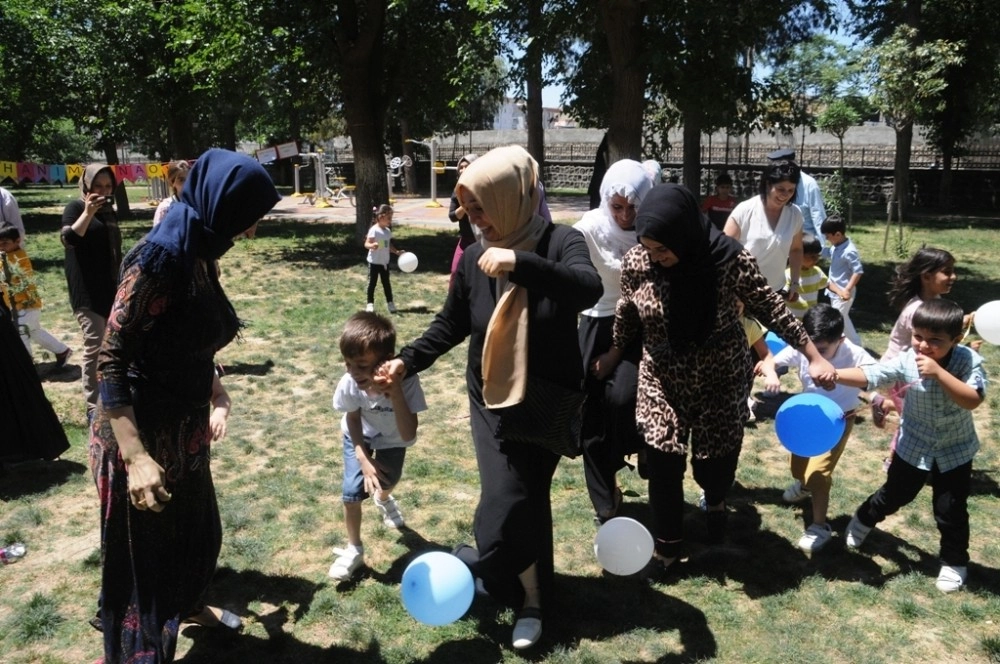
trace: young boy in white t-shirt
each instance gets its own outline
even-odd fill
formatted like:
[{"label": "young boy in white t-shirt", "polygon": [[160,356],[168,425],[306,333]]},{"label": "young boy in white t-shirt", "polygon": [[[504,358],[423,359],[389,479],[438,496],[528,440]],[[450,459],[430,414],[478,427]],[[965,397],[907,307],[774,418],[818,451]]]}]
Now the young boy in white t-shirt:
[{"label": "young boy in white t-shirt", "polygon": [[[861,389],[840,385],[828,392],[814,383],[808,371],[808,360],[797,350],[789,346],[762,362],[761,372],[765,377],[765,390],[776,394],[782,388],[775,368],[782,366],[797,366],[804,392],[817,392],[832,399],[844,412],[846,424],[842,437],[830,451],[814,457],[791,456],[791,473],[795,480],[784,492],[783,499],[790,503],[798,503],[812,498],[812,522],[798,542],[799,549],[810,553],[821,549],[831,540],[832,530],[826,520],[832,485],[832,474],[845,448],[853,427]],[[859,367],[877,362],[862,348],[852,343],[844,334],[844,317],[830,304],[821,303],[809,309],[803,320],[803,325],[817,349],[836,369]]]},{"label": "young boy in white t-shirt", "polygon": [[400,480],[407,448],[415,443],[418,423],[417,413],[426,410],[426,403],[417,374],[407,377],[400,382],[388,376],[377,387],[373,379],[377,368],[394,354],[396,335],[393,325],[388,319],[372,312],[358,312],[349,319],[340,338],[340,349],[348,371],[339,382],[333,398],[333,408],[345,412],[341,421],[344,466],[342,495],[348,543],[346,549],[334,548],[336,556],[328,575],[338,581],[350,580],[364,564],[361,534],[362,502],[371,495],[386,527],[398,529],[406,524],[391,491]]}]

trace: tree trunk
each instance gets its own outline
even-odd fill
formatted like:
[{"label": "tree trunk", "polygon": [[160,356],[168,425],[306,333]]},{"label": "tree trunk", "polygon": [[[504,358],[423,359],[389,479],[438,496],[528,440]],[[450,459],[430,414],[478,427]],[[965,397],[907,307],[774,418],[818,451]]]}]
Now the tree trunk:
[{"label": "tree trunk", "polygon": [[[115,202],[117,209],[117,215],[119,219],[129,219],[131,215],[130,207],[124,181],[117,181],[116,188],[114,192]],[[112,139],[103,139],[100,144],[100,148],[104,152],[106,163],[113,168],[116,165],[120,163],[117,151],[117,144]]]},{"label": "tree trunk", "polygon": [[942,153],[939,188],[938,191],[938,206],[944,210],[951,210],[953,202],[951,196],[951,192],[953,177],[953,169],[954,155],[953,146],[949,144],[944,147]]},{"label": "tree trunk", "polygon": [[[529,43],[525,56],[526,110],[528,151],[539,165],[539,172],[544,173],[544,131],[542,97],[543,73],[542,74],[543,44],[541,39],[535,38]],[[530,0],[527,9],[529,25],[540,25],[542,20],[542,0]]]},{"label": "tree trunk", "polygon": [[701,172],[700,153],[701,121],[700,113],[696,110],[690,110],[684,113],[683,122],[683,172],[683,183],[697,197],[701,198],[700,183]]},{"label": "tree trunk", "polygon": [[383,63],[386,0],[355,0],[336,4],[335,45],[340,55],[343,113],[351,140],[355,164],[356,227],[355,234],[358,241],[362,241],[372,221],[372,208],[388,201],[389,197],[385,172],[384,146],[385,98],[379,82],[385,79]]},{"label": "tree trunk", "polygon": [[609,0],[598,3],[602,25],[608,39],[613,85],[611,92],[612,106],[608,132],[609,165],[621,159],[641,159],[643,113],[645,105],[645,86],[647,75],[641,57],[644,10],[644,4],[638,0]]},{"label": "tree trunk", "polygon": [[894,164],[894,177],[893,198],[899,205],[900,218],[909,206],[909,169],[911,156],[913,129],[912,121],[897,126],[895,136],[896,140]]}]

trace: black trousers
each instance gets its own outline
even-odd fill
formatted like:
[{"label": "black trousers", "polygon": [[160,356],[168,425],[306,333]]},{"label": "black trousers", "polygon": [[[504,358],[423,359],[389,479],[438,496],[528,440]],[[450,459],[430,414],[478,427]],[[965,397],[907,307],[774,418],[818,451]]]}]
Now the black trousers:
[{"label": "black trousers", "polygon": [[377,282],[380,277],[387,303],[393,302],[393,298],[388,265],[382,265],[369,263],[369,278],[367,292],[367,303],[374,303],[374,296]]},{"label": "black trousers", "polygon": [[609,350],[611,346],[614,317],[601,317],[581,316],[578,335],[586,378],[585,387],[587,398],[584,408],[581,434],[585,475],[589,495],[596,513],[607,513],[615,508],[617,471],[625,466],[624,457],[644,447],[644,442],[638,432],[635,417],[640,349],[639,342],[626,350],[623,359],[612,374],[602,381],[592,375],[590,365],[596,358]]},{"label": "black trousers", "polygon": [[908,463],[893,452],[885,483],[858,508],[856,515],[859,521],[866,526],[873,527],[898,510],[913,501],[930,477],[933,511],[940,535],[940,557],[942,564],[953,566],[966,566],[969,560],[968,550],[970,533],[967,503],[970,492],[972,461],[943,473],[935,463],[931,470],[922,470]]},{"label": "black trousers", "polygon": [[481,487],[480,500],[475,513],[474,528],[479,560],[470,560],[463,556],[474,575],[483,579],[486,590],[497,600],[517,608],[523,603],[524,593],[518,575],[535,562],[543,601],[550,594],[554,579],[552,515],[550,497],[551,480],[561,457],[538,446],[524,443],[499,443],[494,434],[499,416],[470,399],[470,414]]},{"label": "black trousers", "polygon": [[[686,455],[664,452],[649,446],[645,455],[649,480],[649,500],[653,525],[653,534],[657,552],[668,558],[678,555],[679,545],[674,543],[683,540],[683,517],[684,507],[683,480],[687,463]],[[691,462],[694,479],[705,492],[707,506],[714,506],[723,502],[734,481],[740,450],[738,449],[728,455],[722,457],[701,459],[693,458]]]}]

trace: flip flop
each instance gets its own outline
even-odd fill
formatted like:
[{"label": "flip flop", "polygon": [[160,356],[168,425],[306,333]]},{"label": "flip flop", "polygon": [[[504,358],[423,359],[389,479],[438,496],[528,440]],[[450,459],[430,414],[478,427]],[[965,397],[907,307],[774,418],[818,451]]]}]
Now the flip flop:
[{"label": "flip flop", "polygon": [[[242,621],[239,616],[225,609],[220,609],[206,606],[202,611],[197,614],[187,617],[184,621],[209,628],[225,627],[235,631],[242,630]],[[214,620],[205,621],[202,617],[205,609],[208,609]],[[221,610],[221,615],[215,616],[215,610]]]}]

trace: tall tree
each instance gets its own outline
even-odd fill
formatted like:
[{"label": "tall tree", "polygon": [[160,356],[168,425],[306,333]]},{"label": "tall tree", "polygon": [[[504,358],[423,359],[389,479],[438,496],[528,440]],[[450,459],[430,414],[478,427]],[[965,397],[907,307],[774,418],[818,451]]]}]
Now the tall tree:
[{"label": "tall tree", "polygon": [[896,136],[893,201],[904,212],[908,206],[909,174],[913,129],[916,122],[943,108],[943,93],[947,86],[945,75],[949,67],[960,65],[962,44],[943,40],[927,41],[922,40],[917,29],[907,25],[901,25],[894,31],[893,35],[872,49],[870,58],[872,102],[892,123]]}]

